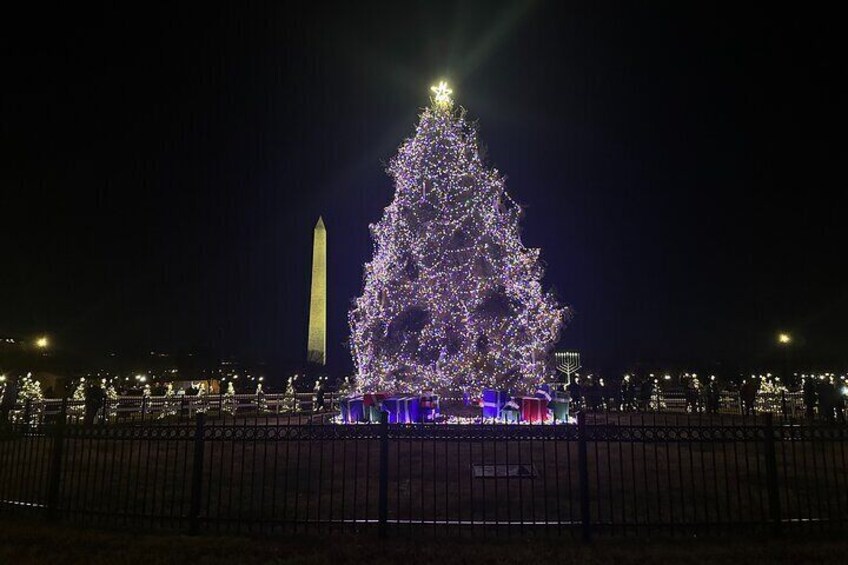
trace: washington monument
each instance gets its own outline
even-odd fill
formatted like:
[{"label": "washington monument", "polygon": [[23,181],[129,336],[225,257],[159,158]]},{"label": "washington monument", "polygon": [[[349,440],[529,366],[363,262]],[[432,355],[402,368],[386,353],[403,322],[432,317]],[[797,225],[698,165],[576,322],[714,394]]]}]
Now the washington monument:
[{"label": "washington monument", "polygon": [[313,242],[313,252],[308,336],[307,357],[308,362],[326,366],[326,237],[326,230],[321,216],[314,229]]}]

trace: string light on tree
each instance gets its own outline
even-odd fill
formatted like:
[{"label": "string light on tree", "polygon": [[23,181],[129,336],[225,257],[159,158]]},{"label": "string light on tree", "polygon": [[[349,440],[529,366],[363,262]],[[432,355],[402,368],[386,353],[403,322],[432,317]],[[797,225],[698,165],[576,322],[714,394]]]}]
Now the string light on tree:
[{"label": "string light on tree", "polygon": [[352,353],[356,364],[358,387],[364,390],[478,392],[484,388],[508,389],[517,392],[532,392],[539,383],[552,381],[555,369],[550,353],[557,340],[566,312],[542,286],[543,269],[539,249],[525,247],[518,232],[522,209],[509,197],[501,173],[485,166],[479,154],[477,130],[465,120],[465,109],[454,109],[450,88],[443,82],[432,88],[431,106],[423,110],[414,135],[403,143],[387,169],[395,184],[395,195],[380,221],[370,226],[374,245],[373,259],[364,266],[364,287],[349,314]]}]

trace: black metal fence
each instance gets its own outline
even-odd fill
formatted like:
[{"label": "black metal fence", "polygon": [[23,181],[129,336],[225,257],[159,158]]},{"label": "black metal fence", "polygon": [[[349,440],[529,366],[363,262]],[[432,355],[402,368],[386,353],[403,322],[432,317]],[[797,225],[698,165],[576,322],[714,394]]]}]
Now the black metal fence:
[{"label": "black metal fence", "polygon": [[294,532],[328,530],[375,530],[386,535],[456,535],[537,533],[579,536],[704,534],[750,528],[782,533],[815,530],[843,530],[848,513],[848,428],[772,421],[772,417],[728,419],[694,416],[579,417],[579,425],[340,425],[323,422],[320,416],[269,416],[260,418],[214,419],[200,412],[191,423],[150,422],[107,425],[72,425],[63,420],[36,427],[17,424],[0,427],[0,513],[36,513],[57,519],[187,531]]}]

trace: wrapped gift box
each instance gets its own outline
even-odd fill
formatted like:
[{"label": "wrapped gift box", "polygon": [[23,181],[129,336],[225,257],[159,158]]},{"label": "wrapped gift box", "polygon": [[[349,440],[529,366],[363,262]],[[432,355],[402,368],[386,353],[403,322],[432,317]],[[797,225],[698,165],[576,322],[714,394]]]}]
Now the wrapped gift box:
[{"label": "wrapped gift box", "polygon": [[542,399],[545,403],[550,403],[552,396],[548,385],[543,385],[537,389],[535,393],[535,397]]},{"label": "wrapped gift box", "polygon": [[508,393],[505,391],[489,390],[483,390],[482,397],[482,415],[483,419],[496,419],[500,418],[500,414],[502,409],[509,399]]},{"label": "wrapped gift box", "polygon": [[543,398],[539,398],[535,397],[521,397],[519,401],[521,408],[521,419],[526,422],[533,423],[543,423],[547,418],[547,414],[548,410],[547,405],[547,401]]},{"label": "wrapped gift box", "polygon": [[396,424],[404,424],[420,422],[419,411],[419,400],[417,397],[405,396],[396,396],[387,398],[382,402],[383,410],[389,413],[389,423]]},{"label": "wrapped gift box", "polygon": [[355,396],[341,399],[339,403],[341,413],[342,421],[346,423],[366,422],[366,415],[363,396]]},{"label": "wrapped gift box", "polygon": [[379,406],[381,402],[389,396],[385,393],[367,393],[363,395],[364,404],[366,408],[374,406],[380,407]]},{"label": "wrapped gift box", "polygon": [[567,422],[569,413],[569,400],[557,398],[551,401],[550,405],[549,405],[552,411],[554,420],[557,422]]},{"label": "wrapped gift box", "polygon": [[440,411],[439,398],[436,394],[430,391],[423,393],[419,399],[419,413],[422,422],[434,422]]},{"label": "wrapped gift box", "polygon": [[373,423],[377,424],[381,422],[381,416],[384,411],[380,405],[372,405],[364,408],[367,417],[367,421]]},{"label": "wrapped gift box", "polygon": [[564,400],[569,401],[571,400],[571,393],[566,390],[559,390],[554,392],[554,399]]},{"label": "wrapped gift box", "polygon": [[506,423],[519,423],[521,414],[519,406],[515,401],[511,400],[503,406],[501,412],[501,416],[502,420]]}]

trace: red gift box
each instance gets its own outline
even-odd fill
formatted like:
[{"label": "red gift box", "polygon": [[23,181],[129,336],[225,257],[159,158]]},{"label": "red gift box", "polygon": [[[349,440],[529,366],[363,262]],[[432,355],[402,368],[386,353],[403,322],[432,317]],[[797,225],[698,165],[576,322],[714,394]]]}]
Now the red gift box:
[{"label": "red gift box", "polygon": [[363,395],[364,407],[379,406],[380,403],[388,397],[388,393],[367,393]]},{"label": "red gift box", "polygon": [[533,423],[544,423],[547,418],[547,401],[543,399],[535,397],[520,397],[521,415],[522,421]]}]

